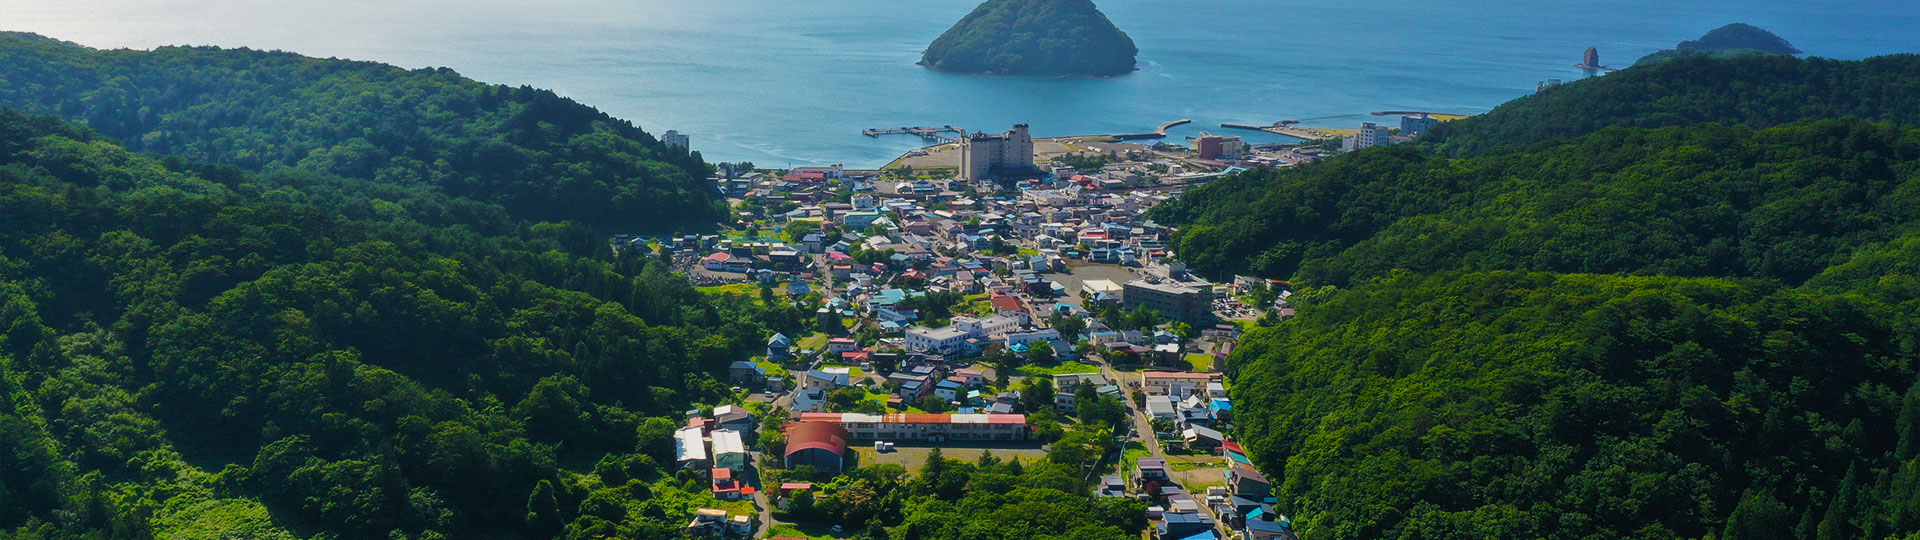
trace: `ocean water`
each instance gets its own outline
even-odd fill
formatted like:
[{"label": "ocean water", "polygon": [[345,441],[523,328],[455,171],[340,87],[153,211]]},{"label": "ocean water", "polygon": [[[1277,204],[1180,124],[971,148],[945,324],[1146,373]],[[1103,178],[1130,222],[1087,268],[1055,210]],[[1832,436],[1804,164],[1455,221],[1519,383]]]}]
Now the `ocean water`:
[{"label": "ocean water", "polygon": [[916,136],[865,137],[862,128],[949,124],[993,132],[1024,121],[1040,136],[1149,131],[1162,122],[1191,117],[1195,122],[1171,132],[1177,138],[1205,131],[1243,135],[1258,143],[1280,137],[1223,129],[1218,124],[1304,120],[1307,125],[1350,128],[1380,109],[1477,113],[1532,91],[1537,81],[1583,77],[1573,66],[1586,46],[1598,47],[1604,64],[1620,66],[1731,21],[1769,28],[1814,56],[1849,59],[1920,49],[1920,1],[1690,0],[1646,1],[1118,0],[1097,3],[1141,48],[1139,71],[1110,79],[987,77],[935,73],[914,64],[924,46],[977,4],[969,0],[0,0],[0,30],[30,31],[94,47],[143,49],[178,44],[289,50],[313,56],[372,60],[410,67],[445,66],[482,81],[553,89],[658,133],[673,128],[687,134],[710,161],[750,160],[762,166],[833,164],[874,167],[924,143]]}]

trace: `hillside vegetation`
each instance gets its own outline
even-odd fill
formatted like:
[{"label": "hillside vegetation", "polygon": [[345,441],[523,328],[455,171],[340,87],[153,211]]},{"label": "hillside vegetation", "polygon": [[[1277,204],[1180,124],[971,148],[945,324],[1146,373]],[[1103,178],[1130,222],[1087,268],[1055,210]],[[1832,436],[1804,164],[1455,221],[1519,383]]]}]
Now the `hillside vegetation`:
[{"label": "hillside vegetation", "polygon": [[931,43],[924,53],[921,64],[937,70],[969,73],[1015,75],[1118,75],[1133,71],[1138,50],[1131,38],[1117,28],[1088,0],[987,0]]},{"label": "hillside vegetation", "polygon": [[1913,273],[1885,277],[1909,299],[1904,307],[1845,294],[1793,290],[1765,282],[1718,279],[1491,272],[1467,274],[1397,275],[1342,294],[1275,328],[1257,331],[1235,352],[1235,408],[1243,434],[1306,539],[1550,538],[1906,539],[1920,530],[1920,383],[1915,380],[1916,305],[1920,284]]},{"label": "hillside vegetation", "polygon": [[1230,358],[1237,427],[1254,458],[1278,483],[1278,495],[1305,540],[1464,538],[1920,539],[1920,201],[1920,57],[1908,55],[1849,62],[1770,57],[1680,59],[1551,89],[1435,131],[1427,143],[1368,149],[1290,169],[1250,171],[1195,188],[1150,215],[1179,227],[1175,251],[1194,268],[1218,276],[1246,273],[1294,280],[1300,317],[1249,333]]},{"label": "hillside vegetation", "polygon": [[1900,54],[1855,61],[1804,59],[1776,55],[1733,58],[1686,58],[1650,66],[1636,67],[1555,87],[1505,103],[1486,114],[1441,124],[1421,140],[1450,156],[1465,156],[1589,134],[1608,127],[1675,127],[1711,122],[1764,128],[1800,120],[1853,117],[1920,127],[1920,62],[1920,55]]},{"label": "hillside vegetation", "polygon": [[291,53],[205,47],[163,47],[153,51],[95,50],[25,34],[0,34],[0,106],[64,117],[115,139],[135,151],[175,155],[194,161],[225,164],[256,172],[294,168],[397,185],[429,187],[439,192],[502,206],[515,217],[539,221],[579,221],[602,231],[660,231],[707,226],[725,210],[705,181],[711,171],[697,153],[665,145],[633,125],[544,90],[481,84],[445,68],[408,70],[378,63],[309,58]]},{"label": "hillside vegetation", "polygon": [[701,295],[655,258],[611,257],[601,237],[575,225],[529,225],[497,207],[446,196],[428,188],[341,178],[295,166],[263,174],[132,153],[106,137],[52,119],[0,110],[0,539],[183,539],[204,538],[498,538],[671,538],[697,506],[712,504],[704,487],[670,475],[672,418],[696,401],[717,402],[729,394],[713,375],[763,344],[766,328],[800,332],[801,310],[735,297]]}]

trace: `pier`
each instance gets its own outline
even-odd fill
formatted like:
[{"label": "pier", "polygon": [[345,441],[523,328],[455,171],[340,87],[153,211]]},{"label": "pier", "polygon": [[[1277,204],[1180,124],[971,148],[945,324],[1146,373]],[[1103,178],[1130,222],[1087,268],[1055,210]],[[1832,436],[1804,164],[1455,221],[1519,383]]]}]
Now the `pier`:
[{"label": "pier", "polygon": [[1165,138],[1169,129],[1192,122],[1191,119],[1182,119],[1161,124],[1154,132],[1148,133],[1120,134],[1110,136],[1119,141]]},{"label": "pier", "polygon": [[1337,136],[1318,130],[1296,126],[1286,120],[1271,125],[1263,126],[1245,124],[1221,123],[1222,128],[1238,129],[1260,131],[1293,137],[1310,141],[1337,139]]},{"label": "pier", "polygon": [[[903,127],[895,129],[867,129],[862,132],[865,136],[874,137],[890,134],[908,134],[917,135],[926,139],[934,139],[952,142],[959,142],[961,136],[965,136],[966,132],[963,128],[948,125],[936,127]],[[958,134],[954,136],[944,135],[945,131]]]}]

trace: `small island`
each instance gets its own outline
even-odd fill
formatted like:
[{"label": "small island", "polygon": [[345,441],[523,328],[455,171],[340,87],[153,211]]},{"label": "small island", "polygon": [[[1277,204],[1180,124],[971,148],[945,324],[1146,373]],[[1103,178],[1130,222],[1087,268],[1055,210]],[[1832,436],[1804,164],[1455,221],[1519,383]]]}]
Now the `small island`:
[{"label": "small island", "polygon": [[1635,65],[1648,65],[1684,57],[1701,56],[1729,57],[1766,54],[1796,55],[1802,52],[1784,39],[1766,30],[1744,23],[1732,23],[1710,31],[1697,40],[1685,41],[1674,48],[1658,51],[1641,58]]},{"label": "small island", "polygon": [[987,0],[931,43],[919,64],[936,70],[962,73],[1008,75],[1055,75],[1108,76],[1124,74],[1134,70],[1137,48],[1129,36],[1117,28],[1088,0]]}]

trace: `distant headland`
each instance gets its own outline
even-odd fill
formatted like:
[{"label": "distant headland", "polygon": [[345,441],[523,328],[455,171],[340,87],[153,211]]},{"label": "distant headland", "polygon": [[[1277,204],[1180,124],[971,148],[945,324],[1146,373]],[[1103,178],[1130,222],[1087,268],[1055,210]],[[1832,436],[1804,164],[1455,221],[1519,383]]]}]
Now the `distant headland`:
[{"label": "distant headland", "polygon": [[934,70],[963,73],[1005,75],[1055,75],[1108,76],[1124,74],[1134,70],[1138,49],[1128,35],[1116,27],[1088,0],[987,0],[930,44],[919,63]]},{"label": "distant headland", "polygon": [[1767,54],[1794,55],[1803,53],[1784,39],[1766,30],[1744,23],[1733,23],[1714,29],[1696,40],[1682,42],[1672,49],[1661,50],[1641,58],[1635,65],[1652,64],[1683,57],[1704,56],[1728,57]]}]

